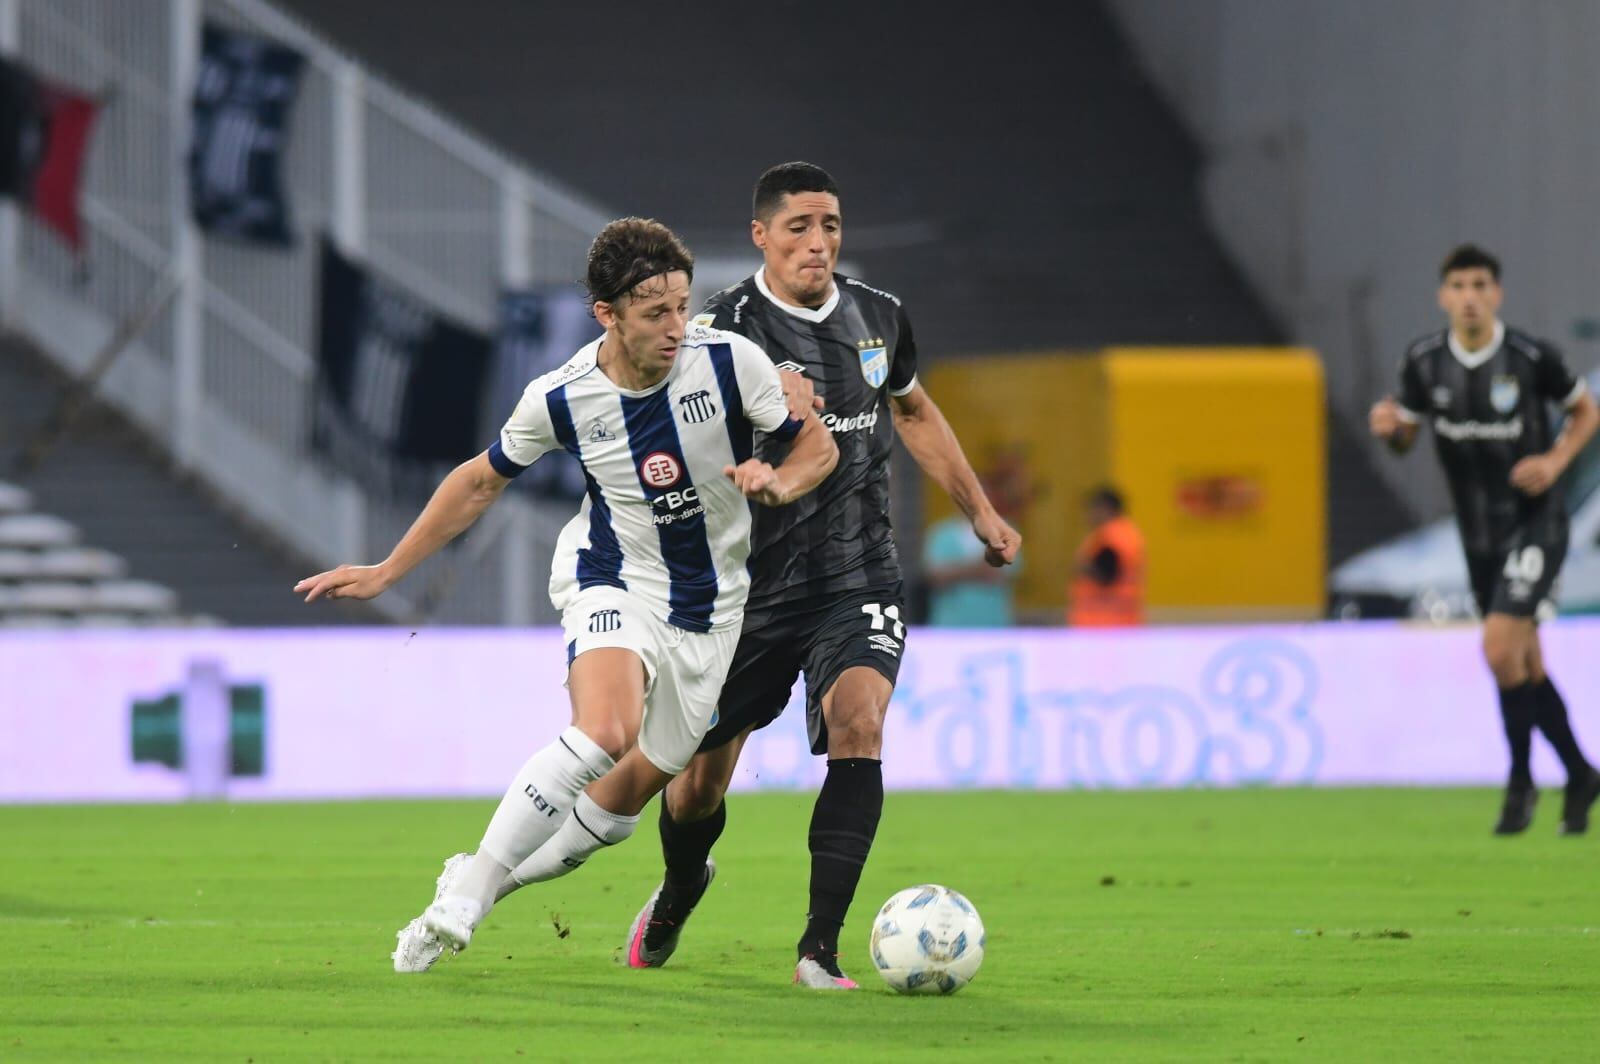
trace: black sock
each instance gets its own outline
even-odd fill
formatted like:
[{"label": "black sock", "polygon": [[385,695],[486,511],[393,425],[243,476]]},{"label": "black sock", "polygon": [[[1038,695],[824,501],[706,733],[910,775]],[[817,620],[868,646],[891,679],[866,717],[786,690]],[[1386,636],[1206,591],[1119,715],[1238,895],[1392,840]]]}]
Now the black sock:
[{"label": "black sock", "polygon": [[1581,750],[1571,728],[1566,706],[1559,692],[1548,677],[1534,685],[1536,696],[1536,723],[1561,759],[1570,779],[1583,779],[1589,774],[1590,767]]},{"label": "black sock", "polygon": [[659,830],[666,870],[663,894],[669,902],[676,896],[692,900],[697,896],[704,883],[706,861],[715,843],[724,830],[726,822],[726,804],[721,801],[710,816],[699,821],[680,822],[672,818],[663,794],[659,822]]},{"label": "black sock", "polygon": [[1538,696],[1533,683],[1524,683],[1515,687],[1498,689],[1504,728],[1510,750],[1511,762],[1509,785],[1515,787],[1526,787],[1532,784],[1530,759],[1532,736],[1537,710]]},{"label": "black sock", "polygon": [[883,806],[882,762],[867,757],[829,760],[827,773],[815,805],[809,833],[809,844],[812,857],[808,922],[797,951],[800,956],[812,955],[830,962],[837,954],[839,934],[873,841]]}]

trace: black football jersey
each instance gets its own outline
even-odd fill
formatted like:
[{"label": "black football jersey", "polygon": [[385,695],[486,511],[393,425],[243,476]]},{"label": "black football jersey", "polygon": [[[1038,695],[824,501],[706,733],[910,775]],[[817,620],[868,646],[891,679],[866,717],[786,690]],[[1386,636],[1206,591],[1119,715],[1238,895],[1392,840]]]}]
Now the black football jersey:
[{"label": "black football jersey", "polygon": [[1466,352],[1451,342],[1449,329],[1433,333],[1412,344],[1401,365],[1399,402],[1411,416],[1432,426],[1437,452],[1446,474],[1466,552],[1484,554],[1501,552],[1519,532],[1538,542],[1564,541],[1568,530],[1563,488],[1559,482],[1541,496],[1529,496],[1510,485],[1511,470],[1520,459],[1550,450],[1556,434],[1549,404],[1575,401],[1582,386],[1553,345],[1506,327],[1499,341],[1478,352]]},{"label": "black football jersey", "polygon": [[[905,394],[915,385],[916,349],[909,321],[897,296],[835,273],[835,293],[822,307],[812,310],[779,304],[756,275],[711,297],[696,322],[743,335],[759,345],[779,368],[803,371],[825,403],[821,422],[832,431],[840,452],[838,465],[816,490],[781,508],[755,506],[752,533],[750,612],[812,596],[896,583],[901,577],[890,517],[888,467],[895,433],[887,396]],[[788,445],[761,439],[756,456],[779,465]]]}]

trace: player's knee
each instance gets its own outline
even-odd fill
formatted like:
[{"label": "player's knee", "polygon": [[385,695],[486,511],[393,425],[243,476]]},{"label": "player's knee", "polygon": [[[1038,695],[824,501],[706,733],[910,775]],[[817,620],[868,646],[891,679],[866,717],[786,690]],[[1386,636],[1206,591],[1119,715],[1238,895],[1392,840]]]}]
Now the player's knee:
[{"label": "player's knee", "polygon": [[826,715],[830,752],[836,756],[875,756],[881,749],[885,710],[869,700],[836,700],[830,713]]},{"label": "player's knee", "polygon": [[1510,632],[1491,628],[1486,629],[1483,642],[1483,656],[1500,687],[1518,686],[1528,678],[1528,658],[1523,642]]},{"label": "player's knee", "polygon": [[629,737],[621,722],[616,720],[584,720],[579,728],[614,761],[620,761],[629,748]]}]

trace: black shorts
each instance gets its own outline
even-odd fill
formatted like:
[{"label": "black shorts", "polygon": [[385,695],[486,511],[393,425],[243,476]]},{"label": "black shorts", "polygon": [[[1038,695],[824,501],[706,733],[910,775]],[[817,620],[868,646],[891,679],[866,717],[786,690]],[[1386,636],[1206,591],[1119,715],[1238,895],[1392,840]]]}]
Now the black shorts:
[{"label": "black shorts", "polygon": [[748,727],[763,728],[778,718],[787,704],[795,681],[804,673],[807,695],[807,725],[813,754],[827,751],[827,734],[821,699],[845,670],[858,665],[875,669],[892,684],[896,682],[906,635],[903,587],[897,584],[800,602],[782,612],[764,611],[765,616],[745,623],[721,694],[716,719],[700,745],[701,752],[727,745]]},{"label": "black shorts", "polygon": [[1554,590],[1567,548],[1567,540],[1537,541],[1518,535],[1503,552],[1485,553],[1473,552],[1466,555],[1473,594],[1482,616],[1497,613],[1523,618],[1546,619],[1554,615]]}]

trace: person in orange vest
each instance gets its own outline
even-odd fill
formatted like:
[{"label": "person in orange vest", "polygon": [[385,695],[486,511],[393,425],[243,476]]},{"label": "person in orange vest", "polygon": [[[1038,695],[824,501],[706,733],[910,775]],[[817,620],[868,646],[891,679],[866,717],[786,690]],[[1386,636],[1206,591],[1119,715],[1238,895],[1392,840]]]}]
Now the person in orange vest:
[{"label": "person in orange vest", "polygon": [[1086,510],[1091,530],[1077,552],[1068,608],[1068,623],[1075,627],[1113,627],[1138,625],[1144,622],[1145,543],[1143,535],[1125,513],[1123,500],[1115,489],[1105,486],[1091,493],[1086,502]]}]

